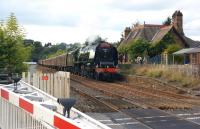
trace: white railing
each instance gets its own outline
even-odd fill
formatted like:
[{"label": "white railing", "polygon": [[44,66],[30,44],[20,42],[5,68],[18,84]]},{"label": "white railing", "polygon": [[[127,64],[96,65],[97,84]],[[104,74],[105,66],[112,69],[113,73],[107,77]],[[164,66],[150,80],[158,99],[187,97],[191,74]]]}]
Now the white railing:
[{"label": "white railing", "polygon": [[95,120],[88,116],[73,108],[71,109],[70,114],[70,119],[63,115],[63,106],[57,103],[57,99],[50,95],[44,92],[29,84],[22,81],[20,81],[17,86],[13,84],[7,85],[1,85],[0,83],[0,128],[3,129],[58,129],[56,128],[63,129],[67,129],[65,128],[74,129],[110,129],[110,128],[103,124]]},{"label": "white railing", "polygon": [[38,121],[32,117],[29,113],[26,112],[22,109],[16,106],[15,106],[4,99],[0,97],[0,128],[3,129],[37,129],[35,128],[42,129],[54,129],[54,128],[45,123],[43,123],[40,121]]}]

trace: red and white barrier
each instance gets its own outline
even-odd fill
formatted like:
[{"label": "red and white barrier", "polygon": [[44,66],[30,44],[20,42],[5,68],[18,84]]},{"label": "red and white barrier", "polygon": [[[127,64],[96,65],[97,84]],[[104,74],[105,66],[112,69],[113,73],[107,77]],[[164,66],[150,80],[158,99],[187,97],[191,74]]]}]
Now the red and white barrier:
[{"label": "red and white barrier", "polygon": [[0,96],[3,98],[16,106],[21,108],[30,113],[34,117],[38,120],[41,120],[46,122],[54,127],[61,129],[79,129],[82,127],[78,127],[78,125],[71,120],[63,116],[48,109],[40,105],[41,104],[34,103],[34,101],[31,101],[13,92],[12,92],[5,88],[1,87],[0,88]]},{"label": "red and white barrier", "polygon": [[[24,97],[27,94],[20,94],[13,92],[13,89],[8,87],[4,87],[0,85],[0,97],[4,100],[18,107],[18,108],[22,108],[25,112],[29,113],[32,117],[39,121],[45,122],[46,123],[54,128],[63,129],[79,129],[84,128],[82,129],[87,129],[91,127],[91,129],[110,129],[110,128],[91,118],[77,111],[82,117],[86,117],[84,118],[85,120],[83,121],[88,121],[92,122],[88,124],[87,123],[83,124],[79,121],[81,120],[75,120],[68,118],[67,118],[55,111],[49,109],[41,105],[41,102],[33,101]],[[27,84],[25,83],[23,82],[23,84]]]}]

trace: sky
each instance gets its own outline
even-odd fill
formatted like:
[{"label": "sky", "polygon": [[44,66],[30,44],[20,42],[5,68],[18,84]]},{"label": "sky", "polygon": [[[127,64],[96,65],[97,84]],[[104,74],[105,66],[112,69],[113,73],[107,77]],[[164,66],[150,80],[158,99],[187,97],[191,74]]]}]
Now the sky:
[{"label": "sky", "polygon": [[131,0],[0,0],[0,20],[6,20],[10,13],[14,13],[18,20],[18,24],[24,28],[26,35],[26,39],[32,39],[36,41],[40,41],[46,43],[50,42],[54,44],[63,42],[68,43],[72,43],[79,42],[83,43],[88,37],[91,38],[97,35],[101,36],[103,39],[107,39],[108,42],[115,42],[120,40],[123,31],[125,27],[130,26],[137,22],[144,24],[144,20],[146,24],[161,24],[169,16],[171,17],[175,10],[180,10],[183,14],[183,26],[185,35],[195,40],[200,40],[200,7],[199,9],[200,1],[198,0]]}]

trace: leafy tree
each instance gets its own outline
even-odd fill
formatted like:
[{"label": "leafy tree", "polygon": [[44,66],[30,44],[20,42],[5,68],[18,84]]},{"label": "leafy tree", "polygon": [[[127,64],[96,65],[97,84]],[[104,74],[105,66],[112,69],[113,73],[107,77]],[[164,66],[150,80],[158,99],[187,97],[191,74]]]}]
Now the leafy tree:
[{"label": "leafy tree", "polygon": [[149,42],[145,41],[147,40],[137,39],[139,40],[134,40],[129,43],[130,44],[128,48],[128,52],[131,58],[134,59],[138,56],[147,56],[145,55],[148,50],[149,50],[149,46],[150,46]]},{"label": "leafy tree", "polygon": [[51,47],[53,45],[50,43],[51,42],[47,43],[43,46],[46,47]]},{"label": "leafy tree", "polygon": [[0,31],[0,58],[1,62],[0,67],[5,68],[6,68],[9,73],[16,72],[21,72],[25,70],[26,68],[26,66],[22,63],[25,61],[29,58],[31,49],[31,47],[25,47],[23,43],[24,35],[23,31],[19,26],[17,22],[17,20],[13,13],[10,14],[12,15],[10,15],[5,23],[1,22]]},{"label": "leafy tree", "polygon": [[152,43],[152,45],[150,47],[148,52],[150,57],[152,57],[158,55],[159,55],[164,52],[164,51],[167,47],[168,45],[176,43],[175,42],[174,38],[171,32],[168,32],[161,41],[160,41],[156,43]]},{"label": "leafy tree", "polygon": [[30,46],[34,44],[34,40],[29,39],[25,39],[24,42],[25,47],[26,46]]},{"label": "leafy tree", "polygon": [[55,53],[51,54],[49,54],[47,58],[50,58],[58,56],[63,54],[67,52],[64,50],[59,50]]},{"label": "leafy tree", "polygon": [[163,25],[171,25],[172,19],[170,17],[166,17],[168,18],[163,22]]},{"label": "leafy tree", "polygon": [[[170,44],[170,46],[169,44],[165,50],[165,52],[169,54],[169,60],[171,63],[180,64],[182,63],[184,59],[183,56],[177,55],[173,55],[172,57],[172,53],[173,53],[181,49],[181,46],[177,44]],[[175,62],[173,62],[173,57],[174,59]]]},{"label": "leafy tree", "polygon": [[32,49],[31,60],[35,62],[36,62],[42,57],[42,53],[44,49],[41,42],[38,41],[34,41],[32,46],[33,48]]},{"label": "leafy tree", "polygon": [[128,49],[127,45],[120,45],[117,49],[120,54],[124,54],[128,53]]},{"label": "leafy tree", "polygon": [[170,46],[169,44],[165,50],[166,53],[171,54],[181,49],[181,46],[177,44],[170,44]]},{"label": "leafy tree", "polygon": [[112,43],[113,46],[117,48],[120,46],[120,41],[119,41]]},{"label": "leafy tree", "polygon": [[68,52],[73,51],[81,47],[81,44],[79,43],[73,43],[75,44],[70,44],[70,47],[68,48],[67,49]]}]

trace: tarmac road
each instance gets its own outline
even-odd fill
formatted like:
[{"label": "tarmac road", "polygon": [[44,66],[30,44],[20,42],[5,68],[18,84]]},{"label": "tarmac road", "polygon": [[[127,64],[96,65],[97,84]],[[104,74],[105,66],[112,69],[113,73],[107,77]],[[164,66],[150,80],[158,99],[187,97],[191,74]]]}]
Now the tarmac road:
[{"label": "tarmac road", "polygon": [[[170,111],[169,113],[161,111],[154,109],[146,109],[136,108],[134,109],[126,109],[122,111],[126,113],[126,114],[121,113],[117,112],[111,113],[89,113],[87,114],[96,119],[110,127],[114,129],[200,129],[200,121],[200,117],[197,117],[199,121],[199,123],[194,121],[195,119],[191,119],[191,116],[188,120],[183,114],[182,116],[180,115],[186,112],[185,110],[180,111]],[[197,111],[192,110],[188,110],[191,112],[195,112],[194,116],[195,115],[197,115]],[[187,115],[188,113],[187,111],[187,114],[184,114]]]}]

